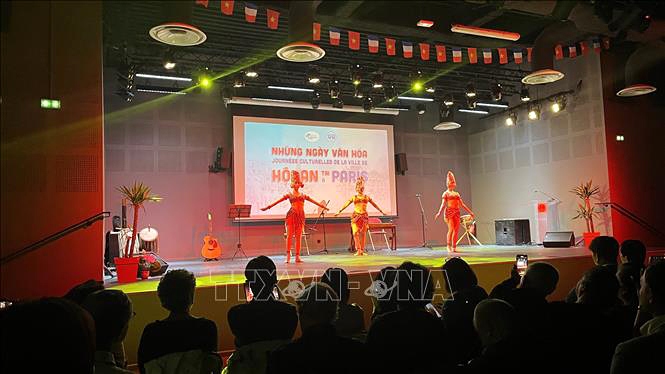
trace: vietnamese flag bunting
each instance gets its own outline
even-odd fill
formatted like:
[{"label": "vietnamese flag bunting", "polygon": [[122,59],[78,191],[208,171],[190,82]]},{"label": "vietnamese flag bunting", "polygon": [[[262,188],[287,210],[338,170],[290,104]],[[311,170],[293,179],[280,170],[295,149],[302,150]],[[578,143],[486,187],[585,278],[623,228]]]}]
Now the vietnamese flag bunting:
[{"label": "vietnamese flag bunting", "polygon": [[196,4],[199,5],[201,5],[207,8],[208,6],[209,1],[207,0],[196,0]]},{"label": "vietnamese flag bunting", "polygon": [[232,0],[228,1],[222,0],[221,3],[221,12],[226,15],[232,15],[234,11],[234,1]]},{"label": "vietnamese flag bunting", "polygon": [[313,23],[313,41],[319,41],[321,37],[321,24],[319,23]]},{"label": "vietnamese flag bunting", "polygon": [[476,64],[477,62],[477,49],[475,48],[469,48],[467,49],[469,62],[471,64]]},{"label": "vietnamese flag bunting", "polygon": [[484,50],[483,51],[483,60],[484,64],[491,64],[492,62],[492,54],[491,50],[487,49],[486,49]]},{"label": "vietnamese flag bunting", "polygon": [[577,49],[575,45],[572,45],[568,47],[569,54],[569,58],[575,58],[577,55]]},{"label": "vietnamese flag bunting", "polygon": [[427,61],[428,59],[429,61],[430,53],[430,45],[427,43],[419,43],[419,45],[421,60]]},{"label": "vietnamese flag bunting", "polygon": [[555,59],[557,60],[561,60],[563,57],[563,49],[561,44],[557,44],[555,47]]},{"label": "vietnamese flag bunting", "polygon": [[406,58],[412,58],[413,54],[413,45],[412,43],[407,41],[403,41],[402,43],[403,53],[403,57]]},{"label": "vietnamese flag bunting", "polygon": [[508,62],[507,48],[499,48],[497,49],[499,56],[499,63],[502,64],[507,64]]},{"label": "vietnamese flag bunting", "polygon": [[528,47],[527,50],[527,62],[529,62],[529,64],[532,60],[532,49],[534,48]]},{"label": "vietnamese flag bunting", "polygon": [[385,38],[386,50],[386,54],[390,56],[392,56],[396,55],[396,44],[395,39],[387,38]]},{"label": "vietnamese flag bunting", "polygon": [[435,45],[435,47],[437,58],[437,62],[446,62],[446,47],[443,45]]},{"label": "vietnamese flag bunting", "polygon": [[352,31],[348,31],[348,43],[349,49],[355,50],[359,50],[360,46],[360,36],[359,32]]},{"label": "vietnamese flag bunting", "polygon": [[601,49],[601,47],[600,40],[596,38],[594,40],[593,38],[592,44],[593,48],[596,53],[600,53]]},{"label": "vietnamese flag bunting", "polygon": [[456,63],[460,63],[462,60],[462,52],[460,48],[454,47],[453,48],[452,52],[453,62]]},{"label": "vietnamese flag bunting", "polygon": [[338,46],[340,43],[340,30],[332,27],[329,30],[329,43],[332,45]]},{"label": "vietnamese flag bunting", "polygon": [[522,64],[523,59],[522,50],[514,50],[513,53],[513,57],[515,64]]},{"label": "vietnamese flag bunting", "polygon": [[251,3],[245,2],[245,18],[246,22],[253,23],[255,23],[256,19],[257,11],[257,7],[256,5]]},{"label": "vietnamese flag bunting", "polygon": [[269,29],[276,30],[278,27],[280,13],[271,9],[266,9],[267,15],[267,25]]},{"label": "vietnamese flag bunting", "polygon": [[580,49],[581,55],[586,55],[588,52],[588,48],[587,41],[581,41],[580,44]]},{"label": "vietnamese flag bunting", "polygon": [[368,35],[367,37],[368,45],[368,49],[370,53],[378,53],[379,49],[379,40],[377,36],[373,35]]}]

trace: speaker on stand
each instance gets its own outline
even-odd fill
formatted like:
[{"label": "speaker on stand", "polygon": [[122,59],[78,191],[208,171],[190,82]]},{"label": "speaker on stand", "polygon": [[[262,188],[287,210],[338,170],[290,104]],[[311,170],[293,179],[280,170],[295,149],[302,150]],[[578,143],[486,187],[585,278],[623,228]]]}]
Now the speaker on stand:
[{"label": "speaker on stand", "polygon": [[560,232],[546,232],[543,241],[543,246],[548,248],[555,247],[561,248],[574,247],[575,245],[575,241],[574,232],[570,231],[564,231]]}]

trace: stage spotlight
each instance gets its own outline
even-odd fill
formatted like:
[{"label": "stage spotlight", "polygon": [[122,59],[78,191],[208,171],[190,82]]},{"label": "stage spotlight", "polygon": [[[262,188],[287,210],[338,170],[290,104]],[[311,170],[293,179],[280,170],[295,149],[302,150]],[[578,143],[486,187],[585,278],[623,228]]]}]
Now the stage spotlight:
[{"label": "stage spotlight", "polygon": [[385,99],[387,102],[391,102],[391,103],[395,101],[397,97],[396,90],[394,84],[390,83],[384,89],[384,93]]},{"label": "stage spotlight", "polygon": [[332,105],[333,109],[334,108],[342,109],[344,105],[344,104],[341,98],[337,97],[339,98],[334,99]]},{"label": "stage spotlight", "polygon": [[233,87],[236,88],[240,88],[245,87],[245,83],[244,76],[242,75],[237,75],[234,80]]},{"label": "stage spotlight", "polygon": [[462,127],[459,123],[454,120],[454,112],[451,106],[445,104],[443,101],[439,106],[439,123],[432,128],[437,131],[446,130],[451,130],[456,129]]},{"label": "stage spotlight", "polygon": [[448,94],[444,96],[443,102],[446,106],[451,107],[454,103],[453,95],[452,94]]},{"label": "stage spotlight", "polygon": [[442,102],[439,106],[439,114],[440,118],[445,118],[450,117],[453,111],[451,105],[448,105],[444,102]]},{"label": "stage spotlight", "polygon": [[540,105],[536,103],[534,103],[529,105],[528,110],[528,118],[531,120],[536,120],[540,119],[541,109],[540,110]]},{"label": "stage spotlight", "polygon": [[525,85],[524,87],[522,87],[520,94],[520,98],[522,102],[527,102],[531,100],[528,89]]},{"label": "stage spotlight", "polygon": [[502,88],[500,84],[501,83],[495,82],[490,87],[492,99],[494,101],[500,101],[502,98]]},{"label": "stage spotlight", "polygon": [[373,83],[372,87],[375,89],[378,89],[383,88],[383,73],[379,71],[380,72],[376,72],[373,78]]},{"label": "stage spotlight", "polygon": [[259,75],[257,71],[252,68],[248,68],[244,73],[246,77],[251,78],[255,78]]},{"label": "stage spotlight", "polygon": [[318,109],[320,105],[321,101],[320,99],[320,95],[318,91],[314,91],[312,94],[311,101],[311,105],[313,109]]},{"label": "stage spotlight", "polygon": [[168,70],[172,70],[176,67],[176,63],[174,59],[173,52],[172,50],[168,49],[165,53],[162,62],[164,68]]},{"label": "stage spotlight", "polygon": [[506,126],[514,126],[517,122],[517,116],[516,112],[512,111],[511,111],[505,121]]},{"label": "stage spotlight", "polygon": [[468,83],[466,88],[465,95],[470,98],[476,96],[476,91],[474,86],[473,83]]},{"label": "stage spotlight", "polygon": [[551,106],[551,109],[553,113],[557,113],[565,109],[567,102],[566,95],[562,96],[556,97],[554,102]]},{"label": "stage spotlight", "polygon": [[424,89],[425,84],[422,77],[422,72],[420,71],[415,71],[417,72],[413,75],[413,79],[411,85],[411,90],[415,92],[420,92]]},{"label": "stage spotlight", "polygon": [[351,80],[353,85],[357,86],[361,84],[362,80],[362,69],[360,64],[353,64],[351,67]]},{"label": "stage spotlight", "polygon": [[329,95],[331,99],[337,99],[341,93],[339,81],[335,78],[334,78],[328,83],[329,89]]},{"label": "stage spotlight", "polygon": [[373,103],[371,97],[368,96],[363,99],[362,106],[365,113],[370,113],[373,106]]},{"label": "stage spotlight", "polygon": [[311,66],[308,71],[307,78],[309,83],[312,84],[316,84],[320,83],[320,76],[318,67],[314,66]]},{"label": "stage spotlight", "polygon": [[364,97],[364,93],[361,86],[355,86],[354,89],[354,97],[357,98],[362,98]]},{"label": "stage spotlight", "polygon": [[427,85],[425,89],[426,92],[431,93],[435,93],[436,90],[434,86],[428,85]]},{"label": "stage spotlight", "polygon": [[426,106],[423,104],[418,104],[416,107],[417,111],[419,115],[422,115],[426,113]]},{"label": "stage spotlight", "polygon": [[470,109],[475,109],[477,104],[476,99],[475,97],[467,97],[467,108]]},{"label": "stage spotlight", "polygon": [[197,82],[198,86],[202,88],[206,88],[206,89],[211,87],[213,82],[212,75],[212,73],[209,68],[205,67],[203,69],[199,70],[197,78]]}]

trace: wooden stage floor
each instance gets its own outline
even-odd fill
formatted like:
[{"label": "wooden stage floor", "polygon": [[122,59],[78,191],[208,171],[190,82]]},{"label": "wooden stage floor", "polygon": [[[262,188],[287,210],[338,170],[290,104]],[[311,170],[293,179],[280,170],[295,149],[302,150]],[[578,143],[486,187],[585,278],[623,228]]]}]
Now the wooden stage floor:
[{"label": "wooden stage floor", "polygon": [[[270,255],[277,265],[278,279],[292,279],[316,277],[321,275],[328,267],[341,267],[351,274],[376,272],[387,266],[396,266],[405,261],[412,261],[430,268],[439,268],[447,258],[457,256],[462,258],[472,265],[514,262],[516,254],[528,254],[530,263],[537,260],[558,259],[576,257],[590,257],[590,251],[582,247],[558,248],[545,248],[541,246],[510,246],[484,245],[482,246],[459,246],[456,253],[448,253],[444,247],[425,248],[421,247],[411,248],[398,248],[395,252],[385,249],[369,252],[368,256],[354,256],[346,251],[332,251],[327,254],[313,254],[309,256],[303,256],[303,263],[295,264],[284,264],[285,255]],[[237,256],[235,260],[223,259],[219,261],[205,262],[198,260],[169,262],[169,269],[185,268],[197,275],[197,287],[215,286],[244,283],[244,269],[248,260]],[[153,278],[128,284],[118,284],[115,278],[105,280],[105,286],[122,290],[127,293],[148,292],[155,292],[160,278]]]}]

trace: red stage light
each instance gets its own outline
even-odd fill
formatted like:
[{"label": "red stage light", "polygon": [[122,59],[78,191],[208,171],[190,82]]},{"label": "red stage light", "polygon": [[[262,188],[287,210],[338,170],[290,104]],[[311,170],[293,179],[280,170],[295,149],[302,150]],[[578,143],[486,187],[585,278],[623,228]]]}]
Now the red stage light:
[{"label": "red stage light", "polygon": [[469,26],[458,24],[452,24],[451,29],[452,32],[485,37],[501,39],[505,40],[516,41],[520,39],[521,35],[518,33],[506,31]]},{"label": "red stage light", "polygon": [[430,20],[426,20],[422,19],[417,22],[417,26],[421,27],[428,28],[432,27],[434,24],[434,22]]},{"label": "red stage light", "polygon": [[547,209],[547,205],[544,203],[538,203],[537,207],[538,213],[546,213]]}]

